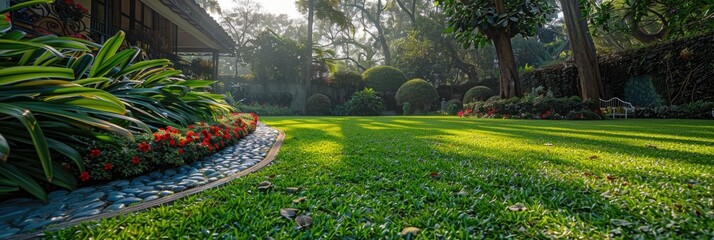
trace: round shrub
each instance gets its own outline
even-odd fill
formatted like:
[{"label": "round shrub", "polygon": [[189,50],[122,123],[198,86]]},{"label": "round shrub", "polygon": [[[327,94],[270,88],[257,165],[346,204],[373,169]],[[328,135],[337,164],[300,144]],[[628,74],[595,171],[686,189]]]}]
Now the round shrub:
[{"label": "round shrub", "polygon": [[347,115],[358,116],[376,116],[380,115],[385,108],[383,99],[378,96],[373,89],[367,88],[363,90],[358,92],[357,92],[346,102],[344,106],[344,110]]},{"label": "round shrub", "polygon": [[426,106],[434,104],[438,99],[439,96],[436,90],[431,84],[426,81],[422,79],[412,79],[403,84],[398,90],[395,96],[398,105],[403,105],[406,103],[410,103],[410,113],[416,110],[423,110]]},{"label": "round shrub", "polygon": [[468,90],[464,96],[463,103],[466,104],[476,101],[484,101],[497,94],[489,88],[484,86],[477,86]]},{"label": "round shrub", "polygon": [[331,102],[330,98],[323,94],[319,94],[315,94],[308,98],[307,103],[308,107],[307,105],[308,114],[313,115],[325,115],[329,113],[331,106]]},{"label": "round shrub", "polygon": [[446,110],[449,115],[456,115],[458,111],[464,110],[463,109],[463,104],[461,100],[455,99],[453,99],[446,102]]},{"label": "round shrub", "polygon": [[334,84],[335,86],[343,88],[348,88],[350,87],[355,88],[361,86],[363,83],[362,79],[362,75],[357,72],[349,70],[338,70],[330,75],[330,79]]},{"label": "round shrub", "polygon": [[362,74],[362,78],[365,82],[366,86],[380,92],[389,92],[396,91],[403,83],[407,81],[407,77],[403,72],[396,68],[388,66],[377,66],[371,68],[367,70]]}]

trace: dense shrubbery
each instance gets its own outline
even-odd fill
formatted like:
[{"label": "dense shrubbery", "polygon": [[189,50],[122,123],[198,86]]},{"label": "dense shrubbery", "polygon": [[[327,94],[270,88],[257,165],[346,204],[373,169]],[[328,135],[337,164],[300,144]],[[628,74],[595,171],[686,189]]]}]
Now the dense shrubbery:
[{"label": "dense shrubbery", "polygon": [[258,119],[256,114],[242,114],[234,113],[220,118],[214,122],[199,122],[184,128],[177,128],[169,126],[159,129],[151,135],[141,135],[134,140],[118,137],[120,148],[113,144],[91,141],[84,155],[84,170],[76,169],[68,162],[62,163],[65,167],[80,177],[81,183],[88,184],[93,182],[123,178],[166,167],[173,167],[196,161],[220,150],[227,146],[234,144],[239,140],[255,130]]},{"label": "dense shrubbery", "polygon": [[295,115],[295,112],[290,109],[290,108],[277,105],[263,104],[236,104],[235,106],[238,111],[243,112],[251,112],[256,114],[260,116],[290,116]]},{"label": "dense shrubbery", "polygon": [[473,116],[485,118],[505,118],[528,119],[570,119],[574,120],[581,119],[595,120],[604,118],[596,101],[590,100],[584,101],[578,97],[562,98],[555,98],[551,96],[543,95],[534,95],[530,94],[520,98],[516,97],[503,100],[487,101],[481,101],[468,104],[465,111],[458,113],[459,116]]},{"label": "dense shrubbery", "polygon": [[404,105],[405,103],[409,103],[409,111],[406,111],[405,114],[410,114],[416,111],[426,110],[424,108],[430,105],[435,104],[438,99],[438,94],[435,88],[431,84],[426,81],[422,79],[412,79],[403,84],[398,90],[395,96],[398,105]]},{"label": "dense shrubbery", "polygon": [[463,104],[461,100],[455,99],[453,99],[446,102],[446,111],[448,114],[449,115],[456,115],[458,112],[463,110]]},{"label": "dense shrubbery", "polygon": [[362,78],[365,82],[366,86],[380,92],[392,92],[397,90],[403,83],[407,81],[406,75],[398,69],[393,67],[387,66],[377,66],[371,68],[367,70],[362,74]]},{"label": "dense shrubbery", "polygon": [[384,105],[384,101],[377,95],[373,89],[367,88],[354,94],[344,105],[337,105],[333,111],[333,115],[343,116],[347,115],[356,116],[377,116],[381,114],[385,107]]},{"label": "dense shrubbery", "polygon": [[624,100],[630,102],[633,106],[638,107],[654,107],[661,106],[664,102],[662,96],[657,93],[655,88],[652,82],[652,78],[648,76],[640,76],[629,79],[625,85]]},{"label": "dense shrubbery", "polygon": [[330,111],[332,103],[331,102],[330,98],[323,94],[317,93],[319,94],[315,94],[308,98],[306,103],[307,105],[307,113],[311,115],[327,115]]},{"label": "dense shrubbery", "polygon": [[466,104],[477,101],[485,101],[496,94],[494,91],[487,87],[483,86],[477,86],[468,90],[465,94],[463,100],[463,104]]},{"label": "dense shrubbery", "polygon": [[364,84],[362,77],[362,75],[357,72],[349,70],[337,70],[336,72],[332,73],[329,77],[330,82],[335,86],[340,88],[344,88],[348,89],[349,88],[356,89],[362,87]]},{"label": "dense shrubbery", "polygon": [[688,104],[678,105],[663,106],[639,108],[635,108],[635,118],[670,118],[703,119],[714,119],[714,102],[708,101],[696,101]]}]

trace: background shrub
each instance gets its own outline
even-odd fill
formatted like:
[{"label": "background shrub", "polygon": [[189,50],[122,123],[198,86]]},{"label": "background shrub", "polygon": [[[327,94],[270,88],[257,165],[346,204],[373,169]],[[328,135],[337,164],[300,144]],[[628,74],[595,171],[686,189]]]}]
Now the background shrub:
[{"label": "background shrub", "polygon": [[329,79],[334,85],[339,88],[351,89],[355,89],[355,91],[359,88],[363,86],[364,82],[360,73],[353,71],[340,69],[330,75]]},{"label": "background shrub", "polygon": [[412,79],[403,84],[398,90],[395,96],[398,105],[403,105],[408,102],[410,104],[410,108],[409,112],[404,114],[410,114],[417,110],[425,110],[426,107],[433,104],[437,101],[439,96],[435,88],[431,84],[426,81],[422,79]]},{"label": "background shrub", "polygon": [[362,77],[367,87],[372,88],[376,91],[385,92],[396,91],[403,83],[407,81],[407,77],[403,72],[396,68],[388,66],[377,66],[369,69],[365,71],[362,75]]},{"label": "background shrub", "polygon": [[658,94],[652,82],[652,78],[649,76],[637,76],[629,79],[625,85],[625,91],[624,100],[631,102],[634,106],[639,107],[654,107],[663,105],[664,101],[661,95]]},{"label": "background shrub", "polygon": [[260,116],[292,116],[296,114],[290,108],[277,105],[265,104],[247,104],[237,103],[235,106],[239,112],[251,112],[256,114]]},{"label": "background shrub", "polygon": [[446,102],[446,110],[449,115],[456,115],[458,111],[464,110],[463,109],[463,104],[461,100],[455,99],[453,99]]},{"label": "background shrub", "polygon": [[363,90],[355,93],[344,105],[336,106],[334,113],[337,115],[368,116],[376,116],[380,115],[385,108],[383,99],[378,96],[373,89],[367,88]]},{"label": "background shrub", "polygon": [[327,115],[330,111],[331,106],[332,104],[330,98],[323,94],[317,93],[319,94],[315,94],[308,98],[307,102],[307,106],[308,114],[313,115]]},{"label": "background shrub", "polygon": [[484,101],[490,98],[491,97],[497,95],[494,91],[487,87],[483,86],[477,86],[470,89],[466,92],[464,96],[463,103],[466,104],[477,101]]}]

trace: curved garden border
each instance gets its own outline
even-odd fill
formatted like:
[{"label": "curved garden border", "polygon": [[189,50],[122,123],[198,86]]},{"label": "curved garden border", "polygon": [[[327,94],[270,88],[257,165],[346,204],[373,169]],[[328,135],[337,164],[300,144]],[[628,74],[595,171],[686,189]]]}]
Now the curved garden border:
[{"label": "curved garden border", "polygon": [[185,197],[195,194],[208,189],[218,187],[238,178],[249,174],[261,169],[271,163],[277,155],[285,137],[285,132],[278,129],[272,128],[278,131],[278,135],[275,141],[265,157],[258,163],[233,175],[199,186],[157,199],[140,203],[112,212],[108,212],[83,218],[74,219],[68,222],[52,225],[42,230],[42,232],[30,233],[25,233],[7,237],[14,239],[30,239],[44,236],[44,232],[48,231],[52,231],[78,224],[84,222],[92,221],[124,215],[134,212],[144,210],[153,207],[164,205],[169,205],[176,200]]}]

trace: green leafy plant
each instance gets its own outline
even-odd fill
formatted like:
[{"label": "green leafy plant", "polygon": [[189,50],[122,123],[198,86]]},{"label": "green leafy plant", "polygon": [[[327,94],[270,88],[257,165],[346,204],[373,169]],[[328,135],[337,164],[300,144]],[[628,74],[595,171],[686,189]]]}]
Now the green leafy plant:
[{"label": "green leafy plant", "polygon": [[380,115],[385,108],[383,99],[377,95],[373,89],[369,88],[365,88],[365,89],[356,93],[342,106],[336,108],[335,115],[341,115],[364,116],[376,116]]},{"label": "green leafy plant", "polygon": [[438,100],[439,96],[435,88],[428,82],[422,79],[413,79],[408,81],[401,86],[396,93],[395,98],[398,105],[404,105],[406,102],[410,103],[410,107],[408,111],[404,112],[404,114],[411,114],[415,111],[425,111],[428,106],[435,104]]},{"label": "green leafy plant", "polygon": [[448,115],[456,115],[458,111],[464,110],[463,109],[463,104],[461,100],[456,99],[452,99],[446,102],[446,108]]},{"label": "green leafy plant", "polygon": [[634,106],[639,107],[655,107],[663,105],[664,103],[662,96],[657,93],[650,76],[638,76],[632,78],[626,82],[625,87],[624,100],[631,102]]},{"label": "green leafy plant", "polygon": [[308,98],[306,103],[307,105],[308,114],[313,115],[325,115],[329,113],[332,104],[330,98],[327,96],[323,94],[317,93],[319,94],[315,94]]},{"label": "green leafy plant", "polygon": [[369,69],[365,71],[362,75],[362,79],[364,80],[367,87],[372,88],[376,91],[381,92],[392,92],[397,90],[401,85],[407,81],[407,77],[403,72],[396,68],[388,66],[377,66]]}]

